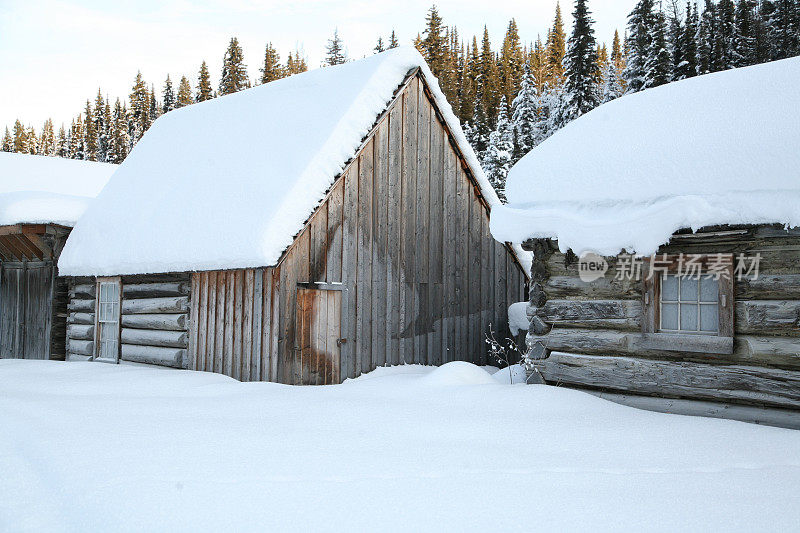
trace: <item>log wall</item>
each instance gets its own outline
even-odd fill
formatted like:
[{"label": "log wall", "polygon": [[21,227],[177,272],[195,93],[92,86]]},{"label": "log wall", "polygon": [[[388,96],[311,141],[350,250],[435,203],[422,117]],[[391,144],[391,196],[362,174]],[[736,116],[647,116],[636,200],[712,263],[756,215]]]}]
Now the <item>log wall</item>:
[{"label": "log wall", "polygon": [[685,351],[652,349],[642,337],[642,282],[614,280],[617,258],[607,258],[610,270],[603,279],[588,283],[579,280],[575,255],[559,253],[553,241],[526,242],[526,248],[538,248],[528,313],[533,320],[527,343],[535,347],[545,346],[548,357],[539,364],[542,377],[550,382],[607,390],[677,398],[727,401],[800,409],[800,230],[768,226],[742,227],[732,228],[706,228],[694,235],[677,235],[657,253],[680,254],[743,253],[748,256],[761,254],[759,278],[737,280],[734,287],[735,303],[734,350],[730,355]]},{"label": "log wall", "polygon": [[304,227],[277,266],[268,268],[196,273],[192,275],[192,329],[190,335],[190,368],[221,372],[241,380],[266,380],[291,384],[306,383],[308,374],[298,346],[296,316],[298,286],[341,291],[341,322],[340,379],[356,376],[380,366],[406,363],[441,364],[458,359],[483,364],[489,362],[484,336],[491,326],[500,335],[507,335],[507,306],[525,298],[526,275],[508,248],[492,239],[488,227],[488,207],[434,105],[420,76],[411,77]]},{"label": "log wall", "polygon": [[[120,360],[153,364],[187,369],[188,359],[186,355],[188,346],[190,274],[166,274],[143,276],[122,276],[122,282]],[[67,327],[67,356],[69,360],[91,360],[95,351],[95,327],[96,283],[94,278],[72,278],[70,282]]]}]

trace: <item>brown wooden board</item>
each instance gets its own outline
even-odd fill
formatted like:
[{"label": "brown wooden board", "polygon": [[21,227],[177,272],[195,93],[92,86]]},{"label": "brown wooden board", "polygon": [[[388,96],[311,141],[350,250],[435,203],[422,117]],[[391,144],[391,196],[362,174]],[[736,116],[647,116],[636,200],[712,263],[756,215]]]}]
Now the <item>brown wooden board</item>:
[{"label": "brown wooden board", "polygon": [[356,369],[356,375],[369,371],[371,367],[370,352],[372,345],[371,341],[372,317],[371,313],[372,291],[371,270],[372,222],[372,194],[374,159],[374,141],[367,144],[359,157],[358,187],[359,191],[358,214],[357,289],[357,301],[356,318],[357,326],[355,355]]}]

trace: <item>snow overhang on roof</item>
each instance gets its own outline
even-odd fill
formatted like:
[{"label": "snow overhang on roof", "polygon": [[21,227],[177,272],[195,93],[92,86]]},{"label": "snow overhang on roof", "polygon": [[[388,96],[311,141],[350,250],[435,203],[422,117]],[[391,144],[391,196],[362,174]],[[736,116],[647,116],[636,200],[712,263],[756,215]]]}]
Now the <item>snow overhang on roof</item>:
[{"label": "snow overhang on roof", "polygon": [[0,225],[52,223],[72,227],[85,211],[92,200],[101,190],[118,166],[110,164],[74,160],[62,158],[0,152]]},{"label": "snow overhang on roof", "polygon": [[262,267],[275,265],[362,142],[411,70],[419,68],[486,201],[493,207],[500,204],[458,122],[425,61],[413,47],[400,47],[362,60],[303,73],[170,112],[155,121],[72,232],[58,264],[63,275],[116,275]]},{"label": "snow overhang on roof", "polygon": [[589,250],[609,256],[624,250],[644,255],[654,253],[676,230],[714,225],[776,223],[800,227],[800,93],[796,88],[800,77],[800,57],[692,78],[632,94],[602,105],[566,126],[523,158],[509,172],[506,190],[509,204],[492,210],[491,232],[498,240],[520,242],[530,238],[556,238],[562,250],[572,249],[577,255]]}]

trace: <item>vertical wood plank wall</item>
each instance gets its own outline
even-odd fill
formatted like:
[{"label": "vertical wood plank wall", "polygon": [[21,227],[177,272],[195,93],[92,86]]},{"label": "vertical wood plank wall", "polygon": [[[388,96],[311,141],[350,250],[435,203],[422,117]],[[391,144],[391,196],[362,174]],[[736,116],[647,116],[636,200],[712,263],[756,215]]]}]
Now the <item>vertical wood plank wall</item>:
[{"label": "vertical wood plank wall", "polygon": [[189,368],[221,372],[238,379],[301,384],[308,373],[296,337],[297,283],[311,286],[318,282],[341,290],[341,357],[340,379],[354,377],[382,365],[407,363],[440,364],[455,360],[490,363],[484,336],[491,326],[501,336],[507,335],[507,306],[525,298],[525,273],[504,245],[496,242],[489,233],[488,213],[418,76],[404,88],[364,145],[276,267],[193,274]]}]

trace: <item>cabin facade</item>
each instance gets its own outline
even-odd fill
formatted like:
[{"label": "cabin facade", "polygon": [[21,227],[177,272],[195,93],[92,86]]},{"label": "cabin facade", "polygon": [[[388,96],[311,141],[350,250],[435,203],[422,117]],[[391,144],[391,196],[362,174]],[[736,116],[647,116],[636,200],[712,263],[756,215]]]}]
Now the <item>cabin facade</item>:
[{"label": "cabin facade", "polygon": [[[534,255],[527,313],[531,320],[527,340],[533,380],[588,389],[625,403],[664,410],[800,426],[800,275],[800,153],[797,149],[800,109],[783,104],[796,98],[794,84],[800,73],[799,58],[687,79],[617,99],[584,115],[526,155],[509,173],[507,188],[508,204],[492,212],[492,233],[498,239],[522,242]],[[753,408],[787,408],[785,414],[766,414]],[[564,157],[571,148],[580,146],[581,158]],[[766,87],[762,98],[752,99],[755,90]]]},{"label": "cabin facade", "polygon": [[[433,78],[416,52],[400,50],[387,58],[406,58],[379,113],[375,113],[356,141],[356,148],[329,177],[324,192],[274,262],[240,268],[199,268],[178,272],[118,273],[97,267],[97,275],[74,276],[70,283],[71,306],[82,311],[70,315],[68,358],[139,362],[222,373],[243,381],[270,381],[291,384],[332,384],[384,365],[410,363],[439,365],[457,359],[487,364],[486,332],[507,330],[507,305],[525,298],[527,270],[520,259],[524,255],[507,244],[494,241],[489,232],[489,211],[499,201],[477,166],[456,121],[454,125]],[[347,66],[328,69],[333,84]],[[304,82],[301,75],[288,79],[288,83]],[[292,187],[281,179],[275,186]]]},{"label": "cabin facade", "polygon": [[97,194],[116,166],[12,153],[0,153],[0,174],[4,177],[0,189],[0,358],[64,360],[66,352],[67,280],[58,275],[57,261],[72,227],[93,196]]},{"label": "cabin facade", "polygon": [[[559,252],[557,242],[543,239],[526,241],[525,247],[536,252],[529,309],[532,322],[527,341],[539,361],[536,371],[546,382],[623,393],[794,409],[800,409],[800,229],[769,225],[705,227],[695,232],[678,232],[652,256],[641,260],[641,277],[629,276],[632,257],[627,254],[604,258],[609,266],[605,277],[592,281],[582,281],[579,271],[581,261],[573,254]],[[687,275],[690,260],[697,265],[696,275]],[[683,258],[683,275],[679,275],[680,258]]]}]

